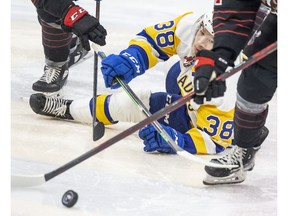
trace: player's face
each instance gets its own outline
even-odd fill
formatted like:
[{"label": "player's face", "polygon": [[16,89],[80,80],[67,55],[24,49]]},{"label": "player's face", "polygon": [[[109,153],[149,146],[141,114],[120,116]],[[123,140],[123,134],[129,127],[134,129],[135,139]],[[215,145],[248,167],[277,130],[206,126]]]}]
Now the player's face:
[{"label": "player's face", "polygon": [[202,28],[200,28],[196,34],[195,37],[192,50],[192,54],[194,55],[199,51],[204,49],[209,50],[211,50],[213,48],[214,38],[206,29]]}]

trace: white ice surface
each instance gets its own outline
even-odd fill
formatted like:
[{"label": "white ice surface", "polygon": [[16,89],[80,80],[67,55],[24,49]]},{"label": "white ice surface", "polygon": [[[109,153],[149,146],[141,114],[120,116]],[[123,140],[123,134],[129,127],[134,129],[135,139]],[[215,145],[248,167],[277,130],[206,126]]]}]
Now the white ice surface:
[{"label": "white ice surface", "polygon": [[[173,155],[146,154],[142,149],[143,145],[136,133],[119,142],[42,185],[34,188],[11,188],[11,216],[56,216],[60,215],[127,216],[183,216],[189,215],[218,216],[277,216],[277,93],[270,104],[270,110],[267,121],[270,133],[257,157],[255,169],[249,173],[245,182],[237,185],[210,187],[202,185],[202,180],[205,175],[203,166]],[[37,20],[35,9],[30,1],[13,0],[11,11],[11,54],[12,58],[11,69],[11,174],[45,174],[70,161],[132,125],[127,123],[122,123],[106,128],[105,136],[97,142],[92,142],[92,130],[91,126],[47,118],[34,114],[27,103],[23,102],[20,97],[28,97],[32,92],[31,85],[42,75],[44,58],[41,42],[41,30]],[[103,0],[101,4],[101,22],[108,30],[107,45],[103,48],[106,53],[116,53],[127,47],[129,40],[145,26],[173,18],[191,9],[200,14],[206,10],[211,9],[213,1],[183,0],[139,0],[135,1]],[[81,64],[71,68],[68,82],[65,88],[66,97],[73,99],[92,95],[93,77],[93,59],[91,58]],[[130,83],[131,88],[149,88],[155,91],[163,90],[164,76],[161,70],[164,65],[160,65]],[[68,209],[61,204],[62,195],[69,189],[75,190],[79,195],[79,200],[73,208]],[[78,2],[92,14],[95,13],[95,2],[90,0],[83,0]],[[98,76],[98,93],[110,93],[113,91],[105,89],[100,72]],[[201,156],[208,160],[209,156]]]}]

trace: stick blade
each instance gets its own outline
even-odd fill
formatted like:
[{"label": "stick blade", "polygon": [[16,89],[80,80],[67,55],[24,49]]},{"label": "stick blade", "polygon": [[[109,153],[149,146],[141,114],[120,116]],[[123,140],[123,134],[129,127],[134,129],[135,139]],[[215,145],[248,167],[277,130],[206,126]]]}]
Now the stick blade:
[{"label": "stick blade", "polygon": [[105,132],[105,127],[103,123],[101,122],[94,122],[93,127],[93,141],[96,141],[103,137]]},{"label": "stick blade", "polygon": [[33,175],[29,176],[25,175],[12,175],[11,178],[11,187],[31,187],[40,185],[46,182],[44,175]]},{"label": "stick blade", "polygon": [[217,168],[235,168],[238,166],[236,165],[231,165],[217,164],[203,159],[192,154],[191,154],[184,150],[185,151],[177,151],[177,154],[187,159],[203,165]]}]

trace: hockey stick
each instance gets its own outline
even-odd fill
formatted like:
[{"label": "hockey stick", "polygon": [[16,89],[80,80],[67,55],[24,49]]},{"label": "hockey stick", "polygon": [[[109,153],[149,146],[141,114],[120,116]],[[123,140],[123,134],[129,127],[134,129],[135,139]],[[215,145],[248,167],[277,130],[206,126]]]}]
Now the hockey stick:
[{"label": "hockey stick", "polygon": [[[97,94],[97,86],[98,68],[98,56],[96,52],[94,52],[94,64],[93,83],[93,118],[92,122],[93,136],[93,141],[95,141],[103,137],[103,136],[105,132],[105,128],[103,122],[99,122],[96,118]],[[100,17],[100,1],[102,0],[96,0],[96,17],[99,21]]]},{"label": "hockey stick", "polygon": [[[107,148],[128,136],[147,125],[161,118],[167,114],[179,108],[191,99],[195,92],[191,92],[183,97],[175,101],[169,105],[143,120],[122,132],[92,149],[58,168],[50,172],[45,174],[35,175],[11,175],[11,187],[30,187],[40,185],[46,182],[59,175],[82,162]],[[252,56],[246,61],[242,64],[235,67],[226,73],[234,74],[248,67],[270,54],[271,48],[274,52],[277,48],[277,42],[268,49],[264,48],[267,52],[260,51]],[[232,167],[228,165],[224,166],[223,165],[219,168]],[[217,165],[211,163],[215,166]]]},{"label": "hockey stick", "polygon": [[[191,154],[179,147],[166,131],[158,121],[153,121],[155,122],[151,122],[157,131],[161,136],[177,154],[181,156],[191,160],[198,163],[205,165],[211,164],[210,162],[202,159],[192,154]],[[137,96],[130,87],[125,81],[118,77],[116,77],[116,80],[121,86],[127,94],[131,99],[138,107],[146,117],[150,117],[152,115],[148,109]],[[101,51],[98,45],[92,42],[91,46],[101,59],[105,59],[106,55],[103,51]]]},{"label": "hockey stick", "polygon": [[[116,80],[121,86],[134,103],[135,103],[145,116],[148,117],[152,115],[150,112],[142,102],[133,91],[130,87],[125,81],[118,77],[116,77]],[[170,146],[176,153],[178,148],[178,146],[165,130],[163,128],[159,123],[160,122],[156,121],[151,124],[153,124],[155,128],[162,137]],[[103,51],[102,52],[99,48],[95,43],[91,43],[93,44],[91,46],[101,59],[103,59],[107,56],[106,55]]]},{"label": "hockey stick", "polygon": [[[217,77],[216,80],[220,80],[224,81],[225,80],[236,73],[248,67],[245,65],[249,64],[249,66],[255,63],[273,52],[277,50],[277,41],[276,41],[261,50],[250,57],[248,60],[244,61],[237,65],[237,67],[226,72]],[[238,70],[235,70],[236,69]]]},{"label": "hockey stick", "polygon": [[[50,172],[45,174],[35,175],[11,175],[11,187],[30,187],[40,185],[48,181],[66,171],[89,158],[128,136],[147,125],[157,120],[167,114],[177,109],[183,105],[190,100],[194,94],[193,92],[183,97],[162,109],[155,113],[151,116],[143,120],[108,140],[99,145],[87,152],[74,159],[58,168]],[[214,166],[222,168],[230,168],[230,165],[225,166],[211,163],[212,164],[208,166]]]}]

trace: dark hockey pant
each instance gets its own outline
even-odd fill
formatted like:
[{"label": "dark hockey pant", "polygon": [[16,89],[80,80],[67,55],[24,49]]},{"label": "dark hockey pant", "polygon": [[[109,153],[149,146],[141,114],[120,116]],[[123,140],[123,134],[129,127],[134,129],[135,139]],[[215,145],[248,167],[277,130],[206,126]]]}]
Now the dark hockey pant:
[{"label": "dark hockey pant", "polygon": [[[243,70],[238,81],[237,90],[240,97],[248,104],[255,104],[261,106],[267,104],[272,98],[277,88],[277,50],[271,54],[248,68]],[[265,124],[268,112],[268,107],[261,112],[246,112],[245,107],[240,107],[238,99],[237,101],[234,118],[234,143],[243,148],[248,148],[261,145],[263,141],[260,138],[262,128]],[[258,31],[258,37],[253,38],[253,40],[244,50],[244,52],[248,57],[274,42],[277,41],[277,15],[270,13],[256,32],[256,35]]]},{"label": "dark hockey pant", "polygon": [[51,61],[56,62],[62,62],[67,61],[69,54],[70,50],[70,46],[74,46],[72,44],[72,33],[68,33],[64,32],[61,28],[61,23],[60,19],[50,14],[43,10],[37,9],[38,19],[40,24],[42,28],[42,43],[44,50],[45,58]]}]

